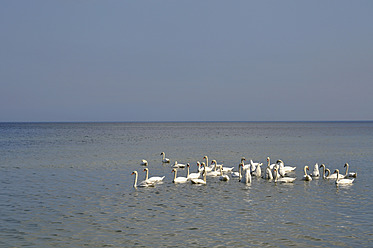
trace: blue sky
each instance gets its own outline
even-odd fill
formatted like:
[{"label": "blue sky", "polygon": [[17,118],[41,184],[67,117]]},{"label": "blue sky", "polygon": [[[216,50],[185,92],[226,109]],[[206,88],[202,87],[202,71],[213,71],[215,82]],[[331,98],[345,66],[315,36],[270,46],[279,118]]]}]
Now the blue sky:
[{"label": "blue sky", "polygon": [[0,2],[0,86],[0,121],[298,121],[359,120],[373,120],[373,1],[363,1],[205,1],[11,1],[6,0]]}]

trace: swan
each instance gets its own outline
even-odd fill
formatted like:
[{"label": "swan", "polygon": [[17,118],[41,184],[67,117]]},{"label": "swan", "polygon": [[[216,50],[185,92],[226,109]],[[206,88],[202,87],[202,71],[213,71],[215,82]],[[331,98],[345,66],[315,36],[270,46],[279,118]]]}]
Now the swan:
[{"label": "swan", "polygon": [[256,167],[255,171],[252,172],[252,175],[257,177],[261,177],[261,167],[262,163],[258,163],[258,165]]},{"label": "swan", "polygon": [[[207,171],[203,170],[203,179],[197,178],[198,179],[193,179],[192,177],[191,182],[193,184],[201,184],[206,185],[206,172]],[[206,167],[204,162],[202,162],[202,164],[204,168]]]},{"label": "swan", "polygon": [[283,171],[284,169],[285,174],[293,171],[297,168],[295,167],[289,166],[285,166],[283,161],[282,160],[278,160],[277,163],[283,166]]},{"label": "swan", "polygon": [[[332,174],[330,174],[330,169],[329,171],[329,175],[325,177],[327,178],[325,179],[337,179],[337,175],[338,176],[336,172],[335,172]],[[345,175],[341,175],[340,173],[339,178],[341,179],[345,177]],[[328,170],[327,168],[326,170]]]},{"label": "swan", "polygon": [[[321,168],[323,167],[323,179],[326,179],[326,168],[324,164],[322,164],[318,167]],[[329,172],[330,174],[330,171]]]},{"label": "swan", "polygon": [[276,165],[277,164],[270,164],[270,157],[267,157],[267,161],[268,165],[270,168],[270,170],[273,170]]},{"label": "swan", "polygon": [[[249,167],[248,169],[242,169],[242,171],[246,172],[245,173],[244,177],[240,176],[240,177],[239,181],[246,184],[252,183],[250,182],[252,181],[251,174]],[[243,163],[242,166],[243,168]],[[239,171],[241,172],[241,170]]]},{"label": "swan", "polygon": [[162,151],[160,155],[162,155],[162,163],[170,163],[170,159],[169,159],[165,157],[165,153],[163,152]]},{"label": "swan", "polygon": [[356,178],[357,177],[357,173],[356,172],[352,172],[348,173],[349,164],[347,163],[343,166],[346,167],[346,172],[344,177],[346,178],[347,177],[352,177]]},{"label": "swan", "polygon": [[189,169],[190,165],[191,164],[187,163],[187,178],[190,179],[194,178],[195,179],[200,177],[201,172],[195,173],[189,173]]},{"label": "swan", "polygon": [[207,166],[203,167],[203,170],[208,171],[206,172],[212,171],[213,168],[208,166],[209,164],[208,161],[208,156],[205,156],[202,158],[206,160],[205,166],[206,164]]},{"label": "swan", "polygon": [[239,177],[240,175],[241,164],[239,164],[238,168],[238,172],[231,171],[231,176],[235,178]]},{"label": "swan", "polygon": [[262,165],[262,163],[257,163],[252,161],[254,160],[250,160],[251,168],[251,172],[252,174],[255,170],[256,171],[257,166],[259,166],[259,164]]},{"label": "swan", "polygon": [[155,183],[159,183],[162,182],[165,177],[166,176],[161,177],[157,176],[148,178],[149,170],[150,169],[146,168],[143,170],[146,171],[145,181],[150,181]]},{"label": "swan", "polygon": [[230,179],[228,175],[224,175],[223,173],[222,166],[220,166],[219,170],[220,168],[220,175],[219,180],[222,181],[229,181],[229,179]]},{"label": "swan", "polygon": [[220,175],[220,172],[216,170],[216,166],[214,169],[215,170],[208,171],[210,170],[205,170],[209,167],[206,167],[205,163],[203,162],[201,163],[204,168],[204,172],[205,171],[207,176],[216,177]]},{"label": "swan", "polygon": [[311,176],[307,174],[307,170],[309,170],[309,166],[305,165],[307,166],[304,166],[304,175],[302,179],[306,181],[312,181],[312,177]]},{"label": "swan", "polygon": [[173,183],[185,183],[189,180],[188,179],[187,177],[177,177],[177,169],[173,169],[172,172],[174,172],[174,176]]},{"label": "swan", "polygon": [[216,160],[212,160],[211,164],[213,164],[214,162],[216,168],[217,167],[221,167],[221,168],[224,173],[230,172],[235,168],[233,167],[223,167],[223,164],[217,164]]},{"label": "swan", "polygon": [[335,182],[336,185],[344,184],[342,185],[348,184],[352,184],[354,180],[355,179],[352,179],[340,178],[339,170],[337,169],[336,169],[333,174],[335,173],[337,174],[337,178]]},{"label": "swan", "polygon": [[319,176],[320,176],[318,163],[317,162],[314,166],[314,169],[311,175],[311,176],[315,178],[319,178]]},{"label": "swan", "polygon": [[173,166],[173,168],[184,168],[187,166],[184,164],[179,164],[176,160]]},{"label": "swan", "polygon": [[267,179],[272,180],[273,178],[273,176],[269,165],[268,165],[265,172],[264,179]]},{"label": "swan", "polygon": [[148,161],[144,159],[142,159],[141,164],[143,166],[147,166],[148,165]]},{"label": "swan", "polygon": [[244,170],[249,169],[251,170],[251,164],[245,164],[244,161],[246,161],[245,157],[242,157],[241,160],[242,166]]},{"label": "swan", "polygon": [[327,179],[335,179],[333,175],[333,177],[329,177],[334,174],[331,174],[330,170],[327,168],[325,170],[325,176],[324,174],[326,180]]},{"label": "swan", "polygon": [[286,183],[293,183],[296,179],[297,178],[287,177],[278,178],[277,168],[274,168],[275,174],[275,182]]},{"label": "swan", "polygon": [[147,180],[140,182],[141,183],[137,184],[138,177],[138,173],[137,171],[133,171],[131,175],[135,175],[135,177],[133,186],[134,188],[141,187],[154,187],[155,185],[155,183],[150,181],[145,181]]}]

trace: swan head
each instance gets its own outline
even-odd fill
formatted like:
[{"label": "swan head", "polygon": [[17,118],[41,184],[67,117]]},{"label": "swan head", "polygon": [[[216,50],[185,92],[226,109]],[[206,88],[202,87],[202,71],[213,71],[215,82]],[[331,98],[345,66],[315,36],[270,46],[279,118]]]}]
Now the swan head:
[{"label": "swan head", "polygon": [[337,169],[335,169],[334,173],[338,173],[339,175],[339,170]]},{"label": "swan head", "polygon": [[163,155],[164,153],[165,152],[161,152],[160,155]]},{"label": "swan head", "polygon": [[189,167],[190,167],[190,164],[188,162],[186,166]]},{"label": "swan head", "polygon": [[215,164],[213,163],[217,164],[217,161],[216,160],[212,160],[211,163],[211,164]]},{"label": "swan head", "polygon": [[267,162],[269,162],[270,158],[268,156],[267,158]]},{"label": "swan head", "polygon": [[144,168],[144,171],[148,171],[148,168]]},{"label": "swan head", "polygon": [[138,174],[137,171],[134,171],[130,174],[132,175],[136,174],[137,175]]},{"label": "swan head", "polygon": [[309,166],[305,166],[305,169],[308,170],[309,170]]},{"label": "swan head", "polygon": [[171,173],[178,171],[176,169],[172,169]]},{"label": "swan head", "polygon": [[201,165],[204,166],[205,166],[205,162],[202,162]]},{"label": "swan head", "polygon": [[198,160],[196,164],[198,165],[196,166],[198,166],[202,165],[201,164]]},{"label": "swan head", "polygon": [[208,159],[208,157],[206,156],[204,156],[203,159]]},{"label": "swan head", "polygon": [[244,161],[246,161],[246,158],[245,157],[241,157],[241,162]]},{"label": "swan head", "polygon": [[283,164],[283,161],[281,160],[277,160],[277,162],[275,163],[279,164]]},{"label": "swan head", "polygon": [[325,169],[325,165],[323,164],[322,164],[318,167],[320,168],[324,167]]},{"label": "swan head", "polygon": [[350,165],[347,163],[345,163],[344,167],[348,167]]}]

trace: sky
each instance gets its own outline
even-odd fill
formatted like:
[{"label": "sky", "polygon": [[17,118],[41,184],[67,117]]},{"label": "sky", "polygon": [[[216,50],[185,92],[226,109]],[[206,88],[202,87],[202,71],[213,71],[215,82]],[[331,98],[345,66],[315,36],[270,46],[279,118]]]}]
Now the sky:
[{"label": "sky", "polygon": [[214,0],[110,1],[84,0],[76,1],[4,0],[0,2],[0,122],[107,121],[342,121],[373,120],[373,1],[317,0],[308,1],[288,0],[228,1]]}]

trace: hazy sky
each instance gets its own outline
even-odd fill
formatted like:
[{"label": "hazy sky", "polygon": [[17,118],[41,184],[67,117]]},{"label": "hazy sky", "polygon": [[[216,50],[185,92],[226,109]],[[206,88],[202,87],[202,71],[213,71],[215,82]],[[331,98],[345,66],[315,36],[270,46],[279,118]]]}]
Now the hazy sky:
[{"label": "hazy sky", "polygon": [[329,0],[295,1],[220,1],[216,0],[160,1],[77,1],[1,0],[0,8],[0,121],[216,121],[373,120],[373,1]]}]

